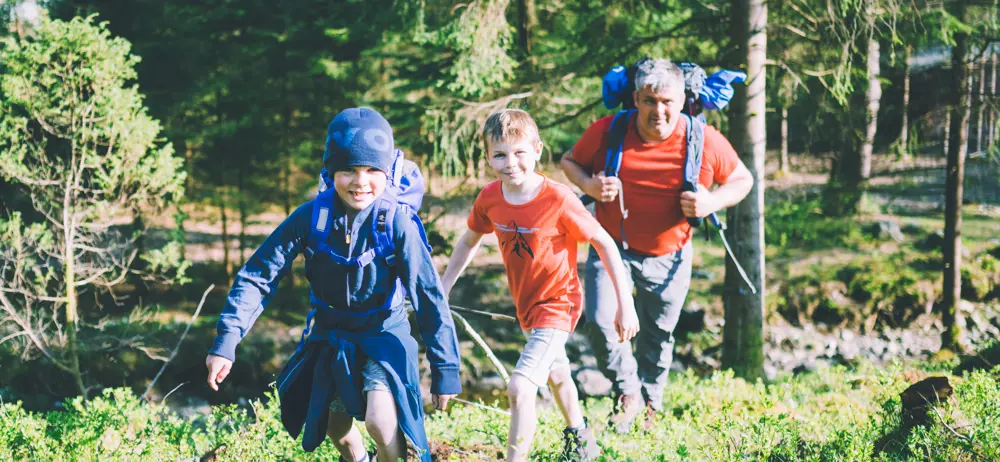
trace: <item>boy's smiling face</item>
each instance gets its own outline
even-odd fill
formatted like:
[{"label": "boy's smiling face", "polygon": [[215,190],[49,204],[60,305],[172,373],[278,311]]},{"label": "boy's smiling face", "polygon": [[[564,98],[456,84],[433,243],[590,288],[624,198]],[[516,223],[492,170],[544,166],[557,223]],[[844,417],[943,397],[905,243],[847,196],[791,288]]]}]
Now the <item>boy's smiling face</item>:
[{"label": "boy's smiling face", "polygon": [[519,138],[521,139],[490,140],[488,144],[488,161],[496,176],[504,183],[511,186],[520,186],[535,173],[535,167],[541,156],[542,148],[541,141],[528,138]]},{"label": "boy's smiling face", "polygon": [[334,187],[338,195],[347,207],[356,211],[362,210],[372,203],[386,189],[387,177],[385,173],[377,169],[366,166],[344,167],[334,173]]}]

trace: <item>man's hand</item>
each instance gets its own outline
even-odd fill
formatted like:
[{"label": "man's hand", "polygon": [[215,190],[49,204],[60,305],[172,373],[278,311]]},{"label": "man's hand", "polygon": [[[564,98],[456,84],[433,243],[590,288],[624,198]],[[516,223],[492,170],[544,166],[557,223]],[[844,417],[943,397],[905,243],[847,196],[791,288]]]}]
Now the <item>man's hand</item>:
[{"label": "man's hand", "polygon": [[233,364],[231,360],[215,355],[209,354],[206,358],[206,364],[208,371],[208,384],[214,391],[218,391],[219,389],[218,385],[223,382],[230,372]]},{"label": "man's hand", "polygon": [[687,217],[692,217],[703,218],[717,211],[721,208],[712,192],[702,186],[695,192],[686,191],[681,193],[680,198],[680,203],[683,214]]},{"label": "man's hand", "polygon": [[620,180],[616,177],[607,177],[602,171],[596,175],[592,176],[586,183],[583,189],[586,194],[601,202],[608,202],[612,201],[616,198],[620,188]]},{"label": "man's hand", "polygon": [[619,337],[619,343],[623,343],[630,340],[636,336],[640,328],[636,312],[634,306],[619,307],[616,314],[615,321],[615,327]]},{"label": "man's hand", "polygon": [[446,394],[440,395],[436,394],[432,394],[432,403],[434,408],[438,410],[445,410],[449,401],[457,395],[453,394]]}]

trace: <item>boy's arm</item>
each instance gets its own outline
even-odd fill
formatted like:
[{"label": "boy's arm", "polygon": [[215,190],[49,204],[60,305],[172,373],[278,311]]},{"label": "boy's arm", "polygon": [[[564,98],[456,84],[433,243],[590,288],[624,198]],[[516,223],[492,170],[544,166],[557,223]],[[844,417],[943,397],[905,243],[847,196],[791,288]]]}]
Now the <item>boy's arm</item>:
[{"label": "boy's arm", "polygon": [[450,295],[451,290],[459,277],[468,265],[478,249],[484,235],[468,228],[455,244],[447,266],[442,278],[442,284],[445,295]]},{"label": "boy's arm", "polygon": [[623,262],[613,238],[601,227],[594,235],[590,242],[600,257],[614,286],[618,303],[618,308],[615,320],[615,327],[620,337],[619,341],[624,342],[629,340],[637,334],[639,326],[627,273]]},{"label": "boy's arm", "polygon": [[282,277],[290,270],[294,259],[302,249],[310,228],[312,212],[312,202],[308,202],[297,209],[273,231],[254,253],[236,275],[224,308],[217,324],[217,335],[209,354],[222,357],[234,361],[236,346],[247,333],[274,294]]},{"label": "boy's arm", "polygon": [[420,219],[414,214],[397,213],[395,222],[398,262],[400,279],[404,285],[415,310],[419,329],[426,348],[426,354],[431,367],[431,393],[435,395],[454,395],[461,392],[461,384],[459,376],[459,366],[460,362],[455,328],[441,283],[427,247],[421,237],[424,233]]}]

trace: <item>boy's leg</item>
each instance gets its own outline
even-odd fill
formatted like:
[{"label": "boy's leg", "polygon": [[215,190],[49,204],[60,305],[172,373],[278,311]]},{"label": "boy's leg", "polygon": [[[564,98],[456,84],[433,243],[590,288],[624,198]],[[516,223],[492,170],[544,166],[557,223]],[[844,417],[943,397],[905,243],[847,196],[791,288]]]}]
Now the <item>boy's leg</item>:
[{"label": "boy's leg", "polygon": [[548,380],[554,364],[568,364],[565,351],[565,344],[568,338],[568,332],[552,328],[537,328],[525,333],[528,338],[527,342],[515,367],[508,385],[508,395],[511,407],[511,423],[508,439],[507,460],[527,460],[530,453],[534,430],[537,424],[537,416],[535,410],[537,392]]},{"label": "boy's leg", "polygon": [[[586,264],[584,274],[584,308],[587,321],[582,330],[588,339],[593,350],[600,370],[613,384],[613,392],[620,396],[634,396],[640,393],[641,387],[637,372],[637,361],[633,355],[631,342],[618,343],[619,338],[614,323],[618,305],[614,287],[604,265],[596,251],[591,247]],[[631,276],[631,266],[628,259],[623,256],[626,266],[629,270],[627,274]]]},{"label": "boy's leg", "polygon": [[682,307],[690,286],[693,256],[693,245],[689,243],[677,252],[657,257],[650,257],[642,260],[641,275],[635,275],[637,290],[635,301],[641,328],[636,338],[637,359],[639,367],[639,376],[647,403],[657,412],[663,409],[663,392],[672,360],[672,352],[674,345],[674,332]]},{"label": "boy's leg", "polygon": [[340,454],[342,459],[349,462],[355,462],[364,460],[367,456],[367,454],[361,434],[353,424],[353,418],[345,412],[329,412],[328,429],[327,434]]},{"label": "boy's leg", "polygon": [[511,420],[508,437],[507,450],[507,461],[527,461],[530,454],[533,436],[537,423],[537,417],[535,409],[536,395],[539,387],[522,375],[514,374],[509,381],[507,390],[511,408]]},{"label": "boy's leg", "polygon": [[399,426],[395,400],[388,389],[377,389],[366,392],[367,405],[365,419],[365,425],[368,432],[376,444],[377,449],[376,453],[379,461],[386,462],[395,462],[406,457],[406,445],[405,438]]},{"label": "boy's leg", "polygon": [[553,392],[553,396],[564,418],[567,427],[578,428],[584,426],[584,419],[582,409],[579,402],[578,390],[572,378],[570,369],[568,362],[564,365],[560,365],[552,370],[549,375],[549,384]]}]

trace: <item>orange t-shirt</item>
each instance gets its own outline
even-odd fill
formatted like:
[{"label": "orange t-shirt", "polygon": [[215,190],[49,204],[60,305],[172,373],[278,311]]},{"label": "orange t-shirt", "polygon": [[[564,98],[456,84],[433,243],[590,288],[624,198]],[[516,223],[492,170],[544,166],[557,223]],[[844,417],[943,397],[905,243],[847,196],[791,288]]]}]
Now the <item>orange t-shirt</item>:
[{"label": "orange t-shirt", "polygon": [[509,285],[522,329],[551,328],[572,332],[581,316],[582,292],[577,269],[578,242],[591,240],[600,229],[600,224],[585,208],[577,196],[566,185],[544,178],[541,190],[533,200],[521,205],[512,205],[503,198],[500,181],[495,181],[486,186],[477,197],[467,222],[470,230],[483,234],[495,232],[498,238]]},{"label": "orange t-shirt", "polygon": [[[638,135],[635,121],[637,116],[633,115],[625,138],[621,165],[618,175],[623,185],[624,205],[630,216],[624,223],[625,236],[630,249],[645,255],[659,256],[679,250],[692,238],[693,230],[687,222],[680,207],[680,195],[682,191],[686,153],[687,117],[681,117],[672,134],[664,141],[657,143],[645,143]],[[727,139],[714,127],[706,125],[704,135],[704,154],[698,183],[707,188],[715,182],[724,183],[740,163],[739,157]],[[597,121],[587,129],[572,150],[572,159],[591,172],[596,173],[604,170],[607,154],[607,138],[613,116],[608,116]],[[618,200],[597,204],[596,213],[599,222],[618,243],[622,241],[621,224],[622,216]]]}]

